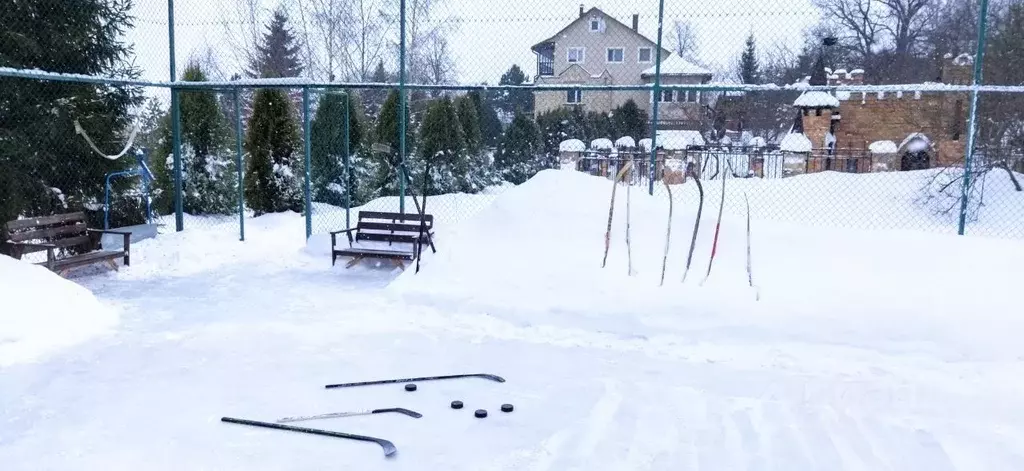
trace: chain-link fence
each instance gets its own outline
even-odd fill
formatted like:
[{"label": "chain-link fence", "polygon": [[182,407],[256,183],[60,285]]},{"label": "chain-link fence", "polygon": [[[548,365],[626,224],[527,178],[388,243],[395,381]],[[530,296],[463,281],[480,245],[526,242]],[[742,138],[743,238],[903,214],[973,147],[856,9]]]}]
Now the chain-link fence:
[{"label": "chain-link fence", "polygon": [[1019,1],[826,0],[695,3],[659,2],[587,4],[533,0],[453,2],[449,0],[176,0],[172,1],[76,0],[14,3],[0,14],[0,220],[84,210],[95,227],[155,226],[164,232],[199,229],[245,237],[247,220],[290,210],[306,216],[295,232],[321,233],[354,225],[358,210],[419,211],[424,203],[441,225],[462,221],[485,208],[499,194],[545,168],[562,168],[613,178],[626,161],[634,162],[629,183],[664,195],[667,183],[679,205],[697,204],[693,178],[703,181],[708,201],[717,201],[725,184],[724,212],[742,215],[748,196],[754,217],[810,225],[872,229],[901,229],[1024,238],[1024,41],[1024,5]]}]

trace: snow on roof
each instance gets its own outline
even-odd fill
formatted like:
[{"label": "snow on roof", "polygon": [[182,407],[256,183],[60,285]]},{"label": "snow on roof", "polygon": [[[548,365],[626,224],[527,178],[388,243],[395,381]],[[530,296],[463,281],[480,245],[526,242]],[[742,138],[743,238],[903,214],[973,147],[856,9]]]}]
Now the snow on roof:
[{"label": "snow on roof", "polygon": [[848,73],[847,69],[841,68],[840,69],[836,69],[833,73],[838,76],[846,76]]},{"label": "snow on roof", "polygon": [[637,146],[633,138],[629,136],[623,136],[615,141],[615,147],[623,147],[632,148]]},{"label": "snow on roof", "polygon": [[649,150],[651,146],[651,139],[649,138],[643,138],[638,142],[638,146],[643,149],[645,150]]},{"label": "snow on roof", "polygon": [[887,140],[881,140],[879,141],[875,141],[869,144],[869,152],[877,154],[889,154],[896,153],[898,149],[897,145],[893,141]]},{"label": "snow on roof", "polygon": [[612,141],[606,138],[593,139],[590,144],[590,148],[596,150],[606,150],[614,148]]},{"label": "snow on roof", "polygon": [[[662,75],[712,75],[711,71],[693,63],[677,55],[671,55],[662,61],[660,71]],[[643,71],[641,76],[653,76],[656,72],[656,65]]]},{"label": "snow on roof", "polygon": [[704,146],[706,143],[699,131],[691,130],[659,130],[657,133],[657,145],[666,150],[684,150],[688,147],[697,146]]},{"label": "snow on roof", "polygon": [[581,152],[586,150],[586,146],[584,142],[580,140],[576,139],[569,139],[562,141],[559,145],[559,152]]},{"label": "snow on roof", "polygon": [[811,151],[812,145],[809,139],[801,133],[789,133],[784,137],[780,143],[780,150],[789,152],[806,153]]},{"label": "snow on roof", "polygon": [[929,149],[931,144],[930,140],[927,136],[918,132],[910,134],[903,140],[899,146],[900,149],[905,149],[910,152],[919,152]]},{"label": "snow on roof", "polygon": [[760,136],[756,136],[748,141],[747,145],[753,147],[757,148],[766,146],[766,142],[764,138]]},{"label": "snow on roof", "polygon": [[854,69],[850,71],[849,70],[849,75],[858,75],[858,74],[862,75],[865,73],[864,69],[857,68],[859,69]]},{"label": "snow on roof", "polygon": [[957,56],[953,59],[953,64],[960,66],[970,65],[974,63],[974,56],[968,53],[964,53]]},{"label": "snow on roof", "polygon": [[803,93],[795,100],[793,104],[795,107],[818,108],[837,108],[840,106],[839,101],[835,96],[823,91],[808,91]]}]

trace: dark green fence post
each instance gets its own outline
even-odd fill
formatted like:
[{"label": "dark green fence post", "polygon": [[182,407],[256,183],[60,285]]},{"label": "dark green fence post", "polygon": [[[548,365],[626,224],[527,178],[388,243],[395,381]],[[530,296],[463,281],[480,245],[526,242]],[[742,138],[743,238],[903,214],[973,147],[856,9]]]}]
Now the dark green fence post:
[{"label": "dark green fence post", "polygon": [[[174,196],[175,218],[175,230],[179,232],[184,230],[183,217],[183,173],[180,146],[180,112],[178,90],[172,87],[171,92],[172,149],[174,170]],[[174,17],[174,0],[168,0],[168,18],[169,52],[170,81],[175,83],[176,79]]]},{"label": "dark green fence post", "polygon": [[344,155],[343,159],[344,169],[344,173],[346,180],[345,188],[346,194],[346,222],[345,229],[350,228],[351,189],[350,156],[350,91],[345,91],[345,98],[344,125]]},{"label": "dark green fence post", "polygon": [[242,147],[242,123],[240,101],[238,88],[233,88],[233,101],[235,117],[236,147],[237,183],[238,212],[239,216],[239,231],[240,241],[245,241],[244,222],[244,167]]},{"label": "dark green fence post", "polygon": [[[965,235],[966,222],[970,192],[970,174],[974,152],[977,116],[978,92],[976,88],[971,91],[971,99],[968,129],[968,136],[965,155],[964,172],[962,183],[961,201],[958,225],[958,235]],[[977,47],[974,59],[973,86],[977,87],[981,85],[983,69],[983,58],[986,41],[988,0],[982,0],[980,8]]]},{"label": "dark green fence post", "polygon": [[405,88],[406,82],[405,51],[406,45],[406,0],[400,0],[400,48],[399,107],[399,157],[400,165],[397,172],[399,183],[399,212],[404,213],[405,191],[406,193],[405,182],[406,174],[404,174],[406,153],[406,92]]},{"label": "dark green fence post", "polygon": [[302,90],[303,118],[304,162],[304,201],[305,223],[305,235],[307,240],[312,234],[311,194],[311,184],[310,180],[311,168],[310,156],[311,152],[310,137],[311,136],[309,110],[309,88],[304,86]]},{"label": "dark green fence post", "polygon": [[663,28],[662,27],[664,15],[664,0],[659,0],[659,7],[656,56],[655,77],[653,88],[652,106],[650,164],[649,177],[649,194],[653,195],[656,172],[656,142],[657,138],[656,134],[659,114],[659,107],[661,88],[661,74],[660,76]]}]

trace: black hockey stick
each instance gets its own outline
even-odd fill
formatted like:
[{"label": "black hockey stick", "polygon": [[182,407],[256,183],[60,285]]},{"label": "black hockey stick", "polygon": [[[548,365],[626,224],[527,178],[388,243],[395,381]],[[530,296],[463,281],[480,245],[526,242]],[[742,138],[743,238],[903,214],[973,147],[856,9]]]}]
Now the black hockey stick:
[{"label": "black hockey stick", "polygon": [[387,408],[380,409],[361,411],[342,412],[321,414],[318,415],[287,417],[279,419],[275,422],[282,423],[323,419],[366,415],[386,413],[398,413],[406,415],[413,418],[421,418],[423,414],[404,408]]},{"label": "black hockey stick", "polygon": [[416,382],[464,378],[476,377],[486,379],[497,382],[505,382],[505,379],[499,376],[491,374],[460,374],[458,375],[450,375],[425,377],[405,378],[360,382],[333,384],[326,385],[325,388],[338,388],[399,383]]},{"label": "black hockey stick", "polygon": [[273,423],[256,421],[226,417],[222,417],[220,421],[231,423],[260,427],[289,431],[341,438],[363,441],[373,442],[381,446],[384,450],[385,456],[390,456],[396,453],[397,449],[392,442],[383,439],[372,437],[325,430],[291,426]]}]

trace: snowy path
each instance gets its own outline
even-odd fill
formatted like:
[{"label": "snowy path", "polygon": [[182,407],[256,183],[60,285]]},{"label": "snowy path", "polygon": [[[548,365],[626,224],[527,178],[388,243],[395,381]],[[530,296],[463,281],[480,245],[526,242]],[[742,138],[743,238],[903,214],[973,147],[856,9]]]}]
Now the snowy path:
[{"label": "snowy path", "polygon": [[[282,269],[250,263],[189,277],[126,282],[99,276],[84,281],[100,298],[122,309],[122,326],[117,334],[96,340],[39,364],[11,367],[0,376],[0,460],[6,469],[530,469],[852,469],[1020,469],[1024,464],[1024,411],[1019,403],[1021,363],[1000,357],[956,360],[958,352],[920,348],[929,338],[890,339],[870,345],[850,326],[815,328],[813,337],[774,326],[716,321],[715,313],[622,313],[617,321],[592,319],[587,313],[471,307],[398,295],[381,290],[391,275],[364,269],[354,274],[313,265]],[[389,438],[400,453],[387,461],[376,445],[220,424],[221,415],[267,420],[283,416],[393,406],[422,411],[423,419],[392,415],[326,420],[307,425]],[[396,385],[348,390],[323,390],[323,383],[456,372],[494,372],[509,380],[504,385],[478,380],[425,383],[413,394]],[[502,414],[496,407],[505,401],[517,405],[514,414]],[[492,415],[483,421],[472,417],[474,408],[487,408]],[[457,412],[446,406],[453,399],[463,400],[468,408]]]}]

